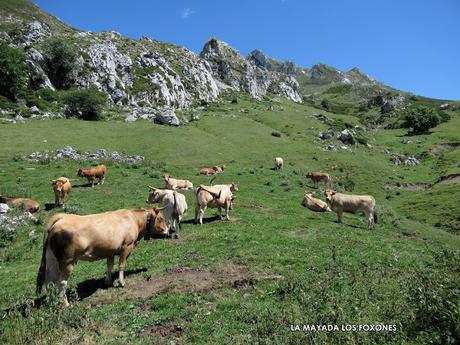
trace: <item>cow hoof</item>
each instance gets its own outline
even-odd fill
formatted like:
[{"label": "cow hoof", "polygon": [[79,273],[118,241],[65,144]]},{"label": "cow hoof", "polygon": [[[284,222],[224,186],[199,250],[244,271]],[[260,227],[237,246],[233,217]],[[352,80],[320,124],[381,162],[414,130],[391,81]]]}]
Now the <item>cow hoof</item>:
[{"label": "cow hoof", "polygon": [[174,239],[178,239],[179,237],[179,235],[178,234],[174,234],[173,237]]},{"label": "cow hoof", "polygon": [[104,283],[106,287],[110,287],[113,286],[113,281],[109,281],[105,280]]},{"label": "cow hoof", "polygon": [[123,282],[124,283],[119,282],[118,287],[120,288],[124,288],[125,287],[125,283]]}]

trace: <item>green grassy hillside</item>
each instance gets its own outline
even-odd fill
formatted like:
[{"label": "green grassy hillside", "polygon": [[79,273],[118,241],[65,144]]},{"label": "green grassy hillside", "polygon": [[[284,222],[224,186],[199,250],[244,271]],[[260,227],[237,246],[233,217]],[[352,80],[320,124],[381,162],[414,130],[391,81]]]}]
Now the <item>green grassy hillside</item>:
[{"label": "green grassy hillside", "polygon": [[[163,186],[161,175],[166,172],[181,178],[189,178],[195,185],[210,183],[210,177],[197,176],[198,168],[224,163],[227,169],[213,183],[236,182],[239,186],[230,222],[215,220],[213,210],[206,210],[207,223],[202,226],[193,224],[193,193],[185,192],[189,209],[180,239],[141,242],[129,259],[126,289],[102,288],[106,262],[78,263],[70,279],[72,306],[63,309],[54,298],[48,298],[48,306],[33,308],[35,281],[42,249],[42,235],[47,219],[58,209],[40,210],[38,224],[29,223],[8,236],[2,233],[0,253],[0,337],[3,343],[202,344],[397,344],[458,343],[460,318],[459,184],[437,184],[425,191],[383,189],[385,183],[434,183],[440,176],[459,172],[460,147],[429,154],[438,144],[459,142],[460,115],[452,112],[450,121],[437,127],[428,135],[405,137],[406,130],[376,130],[365,132],[370,146],[358,145],[343,150],[334,139],[338,151],[330,151],[315,135],[329,126],[312,117],[318,110],[308,106],[282,102],[275,105],[276,111],[267,111],[268,103],[241,99],[238,104],[214,106],[200,113],[201,120],[178,128],[159,126],[143,121],[125,123],[120,121],[88,122],[73,120],[33,121],[0,126],[0,193],[31,197],[44,205],[54,201],[50,180],[63,175],[76,179],[76,169],[96,162],[76,162],[64,160],[33,162],[23,158],[34,151],[50,151],[68,145],[81,151],[94,151],[99,148],[147,157],[143,164],[132,166],[109,162],[106,183],[93,189],[81,186],[87,181],[77,180],[68,201],[67,212],[87,214],[110,210],[145,206],[148,185]],[[331,174],[335,188],[358,194],[372,194],[377,200],[379,221],[374,230],[367,231],[363,217],[345,214],[343,224],[336,223],[335,213],[314,213],[301,206],[304,191],[315,188],[303,175],[309,171],[326,171]],[[291,324],[395,324],[397,332],[291,332]],[[413,167],[395,166],[386,151],[418,155],[423,163]],[[357,117],[327,113],[331,119],[352,125],[357,124]],[[276,156],[284,157],[286,167],[279,172],[270,169]]]}]

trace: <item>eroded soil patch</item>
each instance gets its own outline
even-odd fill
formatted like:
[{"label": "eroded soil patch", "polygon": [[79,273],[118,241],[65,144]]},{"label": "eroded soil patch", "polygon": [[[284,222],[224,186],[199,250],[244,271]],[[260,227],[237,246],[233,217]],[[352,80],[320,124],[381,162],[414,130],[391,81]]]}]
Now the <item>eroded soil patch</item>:
[{"label": "eroded soil patch", "polygon": [[165,272],[152,275],[142,278],[137,278],[127,279],[123,294],[116,293],[118,289],[102,290],[98,291],[91,299],[91,303],[94,305],[108,304],[116,300],[149,299],[158,294],[164,292],[172,291],[177,292],[204,292],[231,286],[237,281],[250,280],[247,269],[237,268],[228,268],[220,271],[206,270],[200,270],[182,266],[176,266]]},{"label": "eroded soil patch", "polygon": [[438,179],[437,184],[456,184],[460,183],[460,173],[455,173],[457,174],[451,174],[444,176],[442,176]]},{"label": "eroded soil patch", "polygon": [[459,145],[460,147],[460,143],[456,142],[452,143],[442,143],[435,146],[431,149],[429,150],[429,154],[434,155],[436,155],[442,152],[442,151],[451,150],[457,148]]},{"label": "eroded soil patch", "polygon": [[385,183],[384,186],[385,189],[394,190],[421,190],[423,191],[428,189],[431,188],[431,184],[427,183]]},{"label": "eroded soil patch", "polygon": [[139,333],[139,337],[150,337],[154,336],[167,337],[172,335],[176,336],[180,336],[183,332],[183,330],[181,326],[175,324],[171,324],[167,325],[159,324],[160,325],[156,325],[150,326],[145,329]]}]

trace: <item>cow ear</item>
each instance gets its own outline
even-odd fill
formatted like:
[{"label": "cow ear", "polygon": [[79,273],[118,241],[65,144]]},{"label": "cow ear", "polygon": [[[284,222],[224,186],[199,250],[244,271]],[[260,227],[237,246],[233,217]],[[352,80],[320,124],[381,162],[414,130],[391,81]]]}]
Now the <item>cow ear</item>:
[{"label": "cow ear", "polygon": [[158,212],[163,210],[167,207],[166,206],[159,208],[154,208],[156,207],[153,208],[155,212],[155,213],[159,213]]},{"label": "cow ear", "polygon": [[332,195],[335,195],[337,193],[334,189],[332,192]]}]

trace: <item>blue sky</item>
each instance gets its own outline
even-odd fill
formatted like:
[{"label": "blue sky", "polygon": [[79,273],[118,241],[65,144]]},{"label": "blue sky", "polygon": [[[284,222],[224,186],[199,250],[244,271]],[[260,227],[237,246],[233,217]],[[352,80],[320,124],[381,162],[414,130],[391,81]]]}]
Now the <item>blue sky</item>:
[{"label": "blue sky", "polygon": [[460,0],[334,0],[308,1],[296,0],[210,1],[173,0],[167,1],[141,0],[122,1],[118,0],[34,0],[38,6],[78,29],[95,31],[114,30],[132,38],[146,36],[184,46],[198,53],[207,39],[214,36],[227,42],[245,56],[252,50],[258,48],[276,59],[293,61],[298,65],[309,67],[316,63],[325,63],[344,71],[357,67],[378,80],[393,87],[423,96],[446,99],[460,99]]}]

